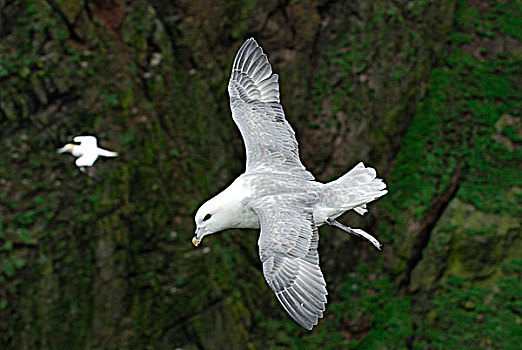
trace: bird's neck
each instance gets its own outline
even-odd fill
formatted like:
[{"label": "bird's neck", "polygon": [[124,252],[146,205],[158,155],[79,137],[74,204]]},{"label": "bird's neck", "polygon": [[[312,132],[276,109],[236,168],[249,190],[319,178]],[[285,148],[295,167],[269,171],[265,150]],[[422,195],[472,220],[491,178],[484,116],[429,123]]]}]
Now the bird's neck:
[{"label": "bird's neck", "polygon": [[259,220],[257,215],[252,209],[248,207],[248,199],[251,193],[250,189],[240,176],[228,187],[215,197],[220,204],[221,208],[226,211],[230,220],[230,228],[259,228]]}]

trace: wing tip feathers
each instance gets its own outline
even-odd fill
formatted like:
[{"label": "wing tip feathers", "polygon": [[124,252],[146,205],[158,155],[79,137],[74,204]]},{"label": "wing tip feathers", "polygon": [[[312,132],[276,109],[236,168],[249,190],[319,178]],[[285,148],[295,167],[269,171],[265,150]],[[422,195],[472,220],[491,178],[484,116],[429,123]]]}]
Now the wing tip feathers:
[{"label": "wing tip feathers", "polygon": [[[278,81],[279,76],[273,72],[270,62],[267,56],[254,38],[250,37],[243,44],[238,51],[234,60],[230,82],[235,82],[236,89],[245,89],[244,80],[240,79],[241,76],[244,76],[256,86],[259,91],[260,96],[248,95],[252,100],[259,100],[263,102],[280,102],[280,94]],[[272,83],[276,85],[274,87]]]}]

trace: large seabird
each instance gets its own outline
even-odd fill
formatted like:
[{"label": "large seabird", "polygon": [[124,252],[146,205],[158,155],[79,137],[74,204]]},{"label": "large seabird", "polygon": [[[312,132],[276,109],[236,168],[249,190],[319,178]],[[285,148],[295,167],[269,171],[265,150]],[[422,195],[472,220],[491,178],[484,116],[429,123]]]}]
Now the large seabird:
[{"label": "large seabird", "polygon": [[376,177],[376,171],[361,162],[347,173],[336,180],[325,184],[315,181],[313,176],[301,163],[294,131],[285,118],[279,95],[278,75],[272,73],[272,68],[266,56],[252,37],[242,45],[235,58],[228,87],[232,117],[242,134],[246,148],[246,171],[241,175],[226,189],[202,205],[197,212],[195,218],[197,228],[192,242],[196,247],[205,236],[228,228],[261,228],[258,242],[260,258],[263,264],[263,274],[268,284],[285,310],[298,324],[310,330],[324,314],[327,293],[325,281],[319,265],[318,248],[319,237],[318,227],[326,223],[368,240],[378,249],[382,246],[374,237],[360,229],[352,229],[334,220],[347,211],[352,209],[362,215],[367,211],[366,204],[386,194],[385,183]]}]

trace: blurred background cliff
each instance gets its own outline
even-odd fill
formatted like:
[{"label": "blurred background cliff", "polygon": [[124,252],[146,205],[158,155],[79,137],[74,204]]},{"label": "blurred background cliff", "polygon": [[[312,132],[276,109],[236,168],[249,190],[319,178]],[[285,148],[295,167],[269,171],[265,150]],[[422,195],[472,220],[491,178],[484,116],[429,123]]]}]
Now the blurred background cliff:
[{"label": "blurred background cliff", "polygon": [[[520,349],[522,320],[522,289],[521,216],[522,6],[519,0],[363,1],[276,1],[0,0],[0,349],[310,349]],[[257,252],[257,231],[232,230],[207,238],[200,249],[192,248],[193,214],[202,202],[225,187],[244,170],[244,151],[241,137],[231,118],[226,87],[233,58],[242,41],[252,36],[261,44],[280,77],[282,104],[300,142],[302,162],[323,182],[333,180],[360,161],[375,167],[388,184],[389,194],[369,207],[370,213],[363,218],[348,214],[339,220],[372,233],[385,244],[382,252],[338,230],[321,228],[320,257],[330,294],[324,319],[309,333],[288,318],[263,279]],[[97,135],[100,146],[120,152],[120,158],[97,160],[102,182],[95,183],[76,169],[72,157],[56,154],[56,150],[79,133]]]}]

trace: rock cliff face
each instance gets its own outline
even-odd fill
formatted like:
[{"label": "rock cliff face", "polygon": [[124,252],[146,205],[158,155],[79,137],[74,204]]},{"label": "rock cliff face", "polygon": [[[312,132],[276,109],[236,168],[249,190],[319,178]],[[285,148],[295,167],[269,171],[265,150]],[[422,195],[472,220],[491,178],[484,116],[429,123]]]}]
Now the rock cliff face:
[{"label": "rock cliff face", "polygon": [[[0,0],[0,347],[8,349],[124,349],[323,348],[384,349],[517,348],[516,338],[521,322],[521,168],[522,6],[516,1],[248,1],[148,1]],[[370,214],[363,219],[347,213],[341,220],[371,231],[386,244],[382,253],[374,252],[368,244],[327,228],[321,228],[320,256],[330,292],[325,318],[311,333],[301,329],[284,314],[262,277],[255,231],[230,231],[205,239],[203,250],[192,248],[193,213],[201,202],[219,191],[244,170],[243,142],[230,116],[226,87],[232,60],[242,41],[253,35],[267,52],[281,82],[282,103],[299,140],[303,162],[322,181],[331,181],[361,160],[376,167],[389,186],[389,195],[370,206]],[[56,154],[56,149],[80,133],[96,134],[102,147],[119,151],[120,157],[97,162],[103,181],[95,183],[75,169],[72,158]]]}]

